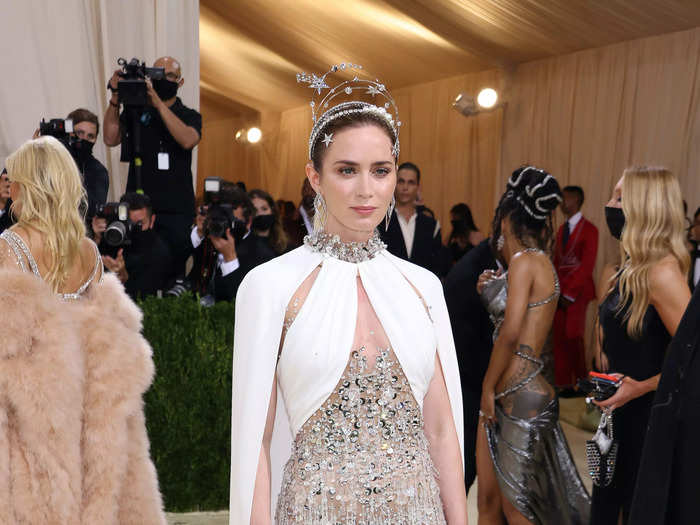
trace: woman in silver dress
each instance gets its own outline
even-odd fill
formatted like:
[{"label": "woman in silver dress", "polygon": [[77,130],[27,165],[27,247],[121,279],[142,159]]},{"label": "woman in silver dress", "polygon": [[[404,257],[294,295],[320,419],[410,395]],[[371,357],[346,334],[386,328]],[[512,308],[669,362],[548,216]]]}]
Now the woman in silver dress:
[{"label": "woman in silver dress", "polygon": [[375,229],[390,215],[396,181],[399,124],[395,106],[382,83],[354,78],[329,87],[334,72],[356,68],[342,63],[323,76],[301,74],[298,80],[309,83],[319,97],[311,106],[324,112],[314,115],[306,174],[317,194],[314,233],[306,238],[303,246],[252,270],[243,282],[237,295],[234,346],[232,428],[231,524],[295,524],[410,525],[467,524],[467,516],[463,474],[462,405],[457,361],[441,285],[433,273],[388,254]]},{"label": "woman in silver dress", "polygon": [[551,174],[527,165],[514,172],[496,211],[493,226],[496,252],[509,270],[504,274],[486,271],[480,278],[478,288],[495,325],[494,346],[488,369],[484,379],[477,444],[477,468],[479,483],[479,524],[500,524],[504,513],[509,524],[568,525],[587,525],[590,508],[589,497],[580,480],[558,421],[558,400],[552,387],[541,374],[544,365],[541,354],[550,331],[559,295],[559,282],[549,256],[552,240],[551,215],[561,200],[560,186]]}]

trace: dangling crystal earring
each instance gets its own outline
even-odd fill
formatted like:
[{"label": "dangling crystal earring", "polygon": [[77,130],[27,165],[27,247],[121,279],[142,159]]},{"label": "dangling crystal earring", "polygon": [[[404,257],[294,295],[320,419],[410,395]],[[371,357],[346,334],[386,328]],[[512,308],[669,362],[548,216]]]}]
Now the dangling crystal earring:
[{"label": "dangling crystal earring", "polygon": [[324,230],[326,225],[327,211],[325,200],[320,193],[316,193],[314,200],[314,220],[315,230]]},{"label": "dangling crystal earring", "polygon": [[392,200],[388,208],[386,213],[385,224],[385,231],[388,231],[389,226],[392,214],[395,207],[396,199],[395,201],[395,196],[392,196]]},{"label": "dangling crystal earring", "polygon": [[501,234],[497,240],[497,244],[496,246],[498,251],[500,251],[503,249],[505,241],[503,234]]}]

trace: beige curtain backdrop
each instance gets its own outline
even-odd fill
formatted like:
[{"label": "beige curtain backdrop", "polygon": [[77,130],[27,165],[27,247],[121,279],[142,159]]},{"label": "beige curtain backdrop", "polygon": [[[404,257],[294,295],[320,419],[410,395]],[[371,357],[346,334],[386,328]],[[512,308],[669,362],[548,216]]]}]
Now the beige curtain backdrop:
[{"label": "beige curtain backdrop", "polygon": [[[0,69],[3,73],[0,93],[0,162],[32,135],[41,118],[62,118],[75,108],[84,107],[97,114],[101,121],[107,102],[106,84],[117,65],[117,59],[137,57],[151,64],[158,56],[171,55],[181,60],[185,83],[179,94],[185,104],[191,107],[199,108],[199,2],[195,0],[119,0],[63,0],[59,1],[27,0],[16,2],[4,0],[0,17],[0,33],[4,49],[0,56]],[[127,165],[119,162],[119,148],[106,149],[101,137],[95,147],[95,156],[106,165],[110,173],[110,198],[118,198],[125,188]]]},{"label": "beige curtain backdrop", "polygon": [[599,229],[601,240],[598,259],[598,272],[605,262],[615,262],[619,255],[617,243],[611,239],[606,227],[603,208],[624,168],[636,164],[666,165],[678,176],[691,213],[700,205],[700,37],[700,28],[692,30],[614,45],[521,65],[513,80],[512,96],[505,112],[502,159],[499,187],[503,188],[511,170],[524,162],[534,163],[555,175],[562,185],[573,184],[582,186],[587,194],[583,212]]}]

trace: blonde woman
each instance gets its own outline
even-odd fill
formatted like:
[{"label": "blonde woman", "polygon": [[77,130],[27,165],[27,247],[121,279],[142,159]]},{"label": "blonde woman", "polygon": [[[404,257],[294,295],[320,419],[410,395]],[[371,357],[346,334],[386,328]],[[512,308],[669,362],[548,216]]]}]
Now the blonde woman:
[{"label": "blonde woman", "polygon": [[54,524],[165,524],[155,471],[149,457],[141,397],[152,381],[153,367],[150,348],[140,334],[141,315],[114,276],[103,276],[101,260],[95,245],[85,237],[85,227],[79,209],[84,209],[85,196],[78,170],[67,150],[53,137],[44,137],[27,142],[6,160],[16,225],[0,234],[0,309],[3,313],[3,343],[0,347],[0,514],[0,523]]},{"label": "blonde woman", "polygon": [[612,235],[621,240],[621,269],[613,276],[607,295],[600,306],[599,319],[602,336],[602,350],[607,358],[609,370],[623,380],[616,394],[598,406],[613,412],[615,438],[619,441],[618,456],[612,483],[606,488],[594,487],[591,523],[616,525],[622,511],[623,523],[627,523],[653,397],[658,384],[666,349],[679,324],[690,298],[686,277],[689,264],[689,256],[685,245],[683,205],[678,181],[667,169],[654,167],[634,167],[626,170],[614,189],[612,198],[606,207],[606,218]]}]

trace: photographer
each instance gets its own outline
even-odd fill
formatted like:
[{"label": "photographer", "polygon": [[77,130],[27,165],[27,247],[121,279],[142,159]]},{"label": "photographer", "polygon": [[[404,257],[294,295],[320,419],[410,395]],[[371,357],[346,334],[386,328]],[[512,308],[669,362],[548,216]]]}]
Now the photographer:
[{"label": "photographer", "polygon": [[[86,109],[80,108],[71,112],[65,119],[53,119],[48,122],[42,121],[40,128],[35,131],[33,138],[35,139],[43,135],[51,135],[58,139],[69,151],[79,169],[88,199],[88,208],[87,213],[88,223],[95,213],[97,206],[106,203],[109,186],[109,175],[105,166],[93,156],[93,149],[99,133],[99,123],[97,115]],[[67,125],[72,121],[72,129]]]},{"label": "photographer", "polygon": [[130,235],[130,243],[118,249],[115,257],[106,254],[110,249],[103,237],[106,227],[107,219],[96,216],[93,220],[96,241],[99,245],[105,267],[116,275],[124,285],[127,292],[133,299],[157,294],[158,290],[164,290],[172,261],[171,255],[167,245],[153,228],[156,216],[153,212],[150,199],[147,195],[128,193],[121,197],[120,202],[128,204],[128,219],[133,225]]},{"label": "photographer", "polygon": [[[121,161],[130,163],[127,185],[127,192],[133,192],[141,189],[151,197],[154,212],[157,216],[156,229],[170,248],[177,274],[183,275],[185,261],[191,250],[189,235],[195,203],[191,168],[192,150],[200,141],[202,120],[198,112],[185,106],[177,96],[177,91],[184,83],[179,62],[171,57],[163,57],[155,61],[154,68],[164,68],[164,77],[152,80],[145,78],[148,105],[137,107],[126,105],[120,116],[119,84],[125,72],[116,69],[108,85],[112,93],[104,118],[104,143],[111,147],[121,144]],[[140,189],[135,168],[134,153],[140,153],[142,164]]]},{"label": "photographer", "polygon": [[7,174],[7,170],[3,168],[2,172],[0,172],[0,233],[11,226],[14,222],[11,210],[10,209],[12,202],[10,198],[10,182]]},{"label": "photographer", "polygon": [[196,218],[196,224],[191,233],[191,242],[194,249],[194,265],[189,277],[195,291],[216,301],[232,301],[235,297],[239,286],[246,274],[255,267],[277,256],[266,239],[251,234],[250,230],[255,213],[255,209],[248,195],[236,185],[229,183],[223,183],[219,197],[221,203],[231,207],[234,220],[234,228],[242,228],[242,232],[237,234],[227,227],[225,237],[219,237],[207,232],[208,221],[211,221],[212,210],[201,206]]}]

